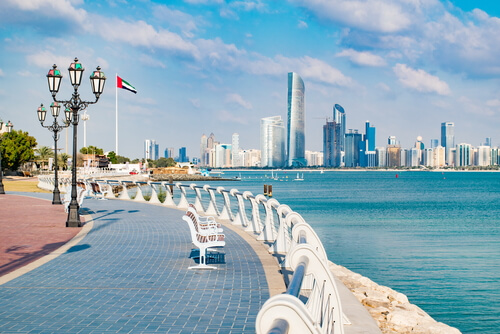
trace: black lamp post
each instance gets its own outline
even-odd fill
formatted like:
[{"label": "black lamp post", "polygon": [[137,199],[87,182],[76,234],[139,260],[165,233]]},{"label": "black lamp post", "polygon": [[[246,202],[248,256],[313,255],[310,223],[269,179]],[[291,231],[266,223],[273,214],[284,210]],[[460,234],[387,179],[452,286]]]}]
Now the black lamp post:
[{"label": "black lamp post", "polygon": [[72,177],[71,200],[69,205],[68,216],[66,227],[81,227],[81,223],[79,213],[79,206],[77,200],[77,189],[76,185],[77,179],[76,161],[77,153],[77,127],[79,120],[79,111],[88,108],[88,105],[96,103],[103,91],[106,78],[98,65],[96,70],[92,72],[90,79],[93,92],[96,98],[94,102],[82,101],[78,92],[84,69],[80,62],[75,58],[74,63],[71,63],[68,69],[71,83],[74,89],[71,99],[59,101],[56,98],[61,82],[62,76],[60,71],[55,64],[47,75],[49,89],[55,102],[63,104],[69,111],[65,113],[67,122],[73,124],[73,147],[72,170]]},{"label": "black lamp post", "polygon": [[45,120],[47,111],[43,104],[40,105],[37,110],[38,118],[42,126],[43,127],[48,129],[53,133],[54,143],[55,174],[55,179],[53,193],[53,199],[52,204],[62,204],[60,196],[60,192],[58,184],[58,169],[57,146],[57,142],[59,138],[59,132],[63,129],[69,126],[70,123],[66,120],[61,126],[57,121],[60,111],[60,106],[57,102],[53,102],[50,107],[52,115],[54,118],[52,125],[46,126],[43,124]]},{"label": "black lamp post", "polygon": [[[4,186],[3,183],[2,179],[3,179],[2,175],[3,173],[1,161],[1,151],[0,154],[0,194],[5,194]],[[7,133],[10,133],[12,129],[13,125],[9,120],[8,123],[5,125],[7,129]],[[2,129],[4,123],[0,118],[0,132]],[[3,136],[0,136],[0,145],[2,141],[3,140]]]}]

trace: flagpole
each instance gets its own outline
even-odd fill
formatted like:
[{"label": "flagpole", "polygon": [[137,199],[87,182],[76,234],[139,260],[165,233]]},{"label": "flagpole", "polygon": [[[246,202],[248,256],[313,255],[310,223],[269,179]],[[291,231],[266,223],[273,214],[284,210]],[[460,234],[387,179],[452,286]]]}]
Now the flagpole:
[{"label": "flagpole", "polygon": [[116,81],[115,88],[116,104],[115,102],[116,109],[115,114],[116,112],[116,119],[115,132],[116,136],[115,139],[116,143],[115,150],[115,154],[118,155],[118,77],[116,72]]}]

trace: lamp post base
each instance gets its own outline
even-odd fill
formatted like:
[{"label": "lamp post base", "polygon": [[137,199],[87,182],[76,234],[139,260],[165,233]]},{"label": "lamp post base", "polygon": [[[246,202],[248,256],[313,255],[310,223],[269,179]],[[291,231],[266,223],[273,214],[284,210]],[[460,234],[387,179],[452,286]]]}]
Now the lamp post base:
[{"label": "lamp post base", "polygon": [[58,189],[53,191],[53,198],[52,203],[53,205],[58,204],[58,205],[62,204],[62,202],[60,196],[60,192]]},{"label": "lamp post base", "polygon": [[80,216],[78,210],[79,209],[77,204],[75,205],[70,204],[69,207],[68,218],[66,223],[66,227],[81,227],[82,225],[80,220]]}]

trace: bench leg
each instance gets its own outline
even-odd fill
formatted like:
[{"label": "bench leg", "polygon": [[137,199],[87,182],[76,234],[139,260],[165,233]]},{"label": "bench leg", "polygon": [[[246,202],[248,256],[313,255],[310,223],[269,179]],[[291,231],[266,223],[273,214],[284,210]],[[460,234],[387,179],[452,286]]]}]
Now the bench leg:
[{"label": "bench leg", "polygon": [[207,248],[205,247],[200,247],[199,260],[199,264],[196,266],[192,266],[187,269],[217,269],[217,267],[212,266],[208,266],[206,263],[206,256]]}]

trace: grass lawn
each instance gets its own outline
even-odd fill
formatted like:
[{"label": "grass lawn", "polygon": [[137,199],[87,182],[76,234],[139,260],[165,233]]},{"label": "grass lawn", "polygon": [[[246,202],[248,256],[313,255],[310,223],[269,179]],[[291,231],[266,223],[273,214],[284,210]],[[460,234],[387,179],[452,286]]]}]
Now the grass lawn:
[{"label": "grass lawn", "polygon": [[7,193],[8,191],[27,192],[34,192],[45,193],[49,193],[52,191],[47,191],[39,188],[37,187],[38,181],[39,180],[14,180],[16,181],[3,179],[2,182],[4,185],[4,189]]}]

